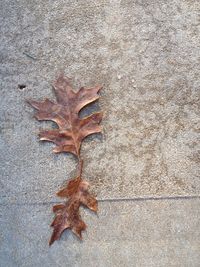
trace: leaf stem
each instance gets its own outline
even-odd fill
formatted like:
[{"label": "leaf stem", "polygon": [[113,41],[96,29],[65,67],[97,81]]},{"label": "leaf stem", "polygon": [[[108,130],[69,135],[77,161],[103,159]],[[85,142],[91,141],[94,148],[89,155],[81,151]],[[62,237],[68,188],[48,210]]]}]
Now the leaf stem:
[{"label": "leaf stem", "polygon": [[78,176],[81,180],[82,171],[83,167],[83,161],[79,156],[78,159]]}]

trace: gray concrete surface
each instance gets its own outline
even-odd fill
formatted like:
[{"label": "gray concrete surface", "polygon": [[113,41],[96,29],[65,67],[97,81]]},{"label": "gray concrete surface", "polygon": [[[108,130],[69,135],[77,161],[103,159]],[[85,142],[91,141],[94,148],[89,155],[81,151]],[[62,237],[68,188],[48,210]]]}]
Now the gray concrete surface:
[{"label": "gray concrete surface", "polygon": [[[38,142],[37,135],[39,129],[52,126],[51,122],[39,123],[32,118],[33,111],[25,102],[26,98],[42,99],[46,97],[54,98],[51,83],[62,70],[70,77],[75,88],[84,85],[88,87],[98,83],[104,85],[99,105],[93,105],[92,110],[103,109],[105,113],[103,124],[103,136],[94,136],[87,139],[82,146],[82,152],[85,160],[84,175],[92,184],[92,191],[96,193],[99,199],[150,197],[199,196],[200,191],[199,172],[199,153],[200,111],[199,107],[200,85],[199,81],[200,73],[199,63],[200,53],[199,15],[200,5],[199,0],[152,0],[74,1],[50,0],[46,1],[12,0],[0,0],[0,71],[1,101],[0,148],[1,180],[0,193],[1,213],[0,266],[92,266],[200,266],[199,238],[200,228],[198,224],[200,210],[198,199],[178,199],[101,203],[99,218],[88,212],[83,212],[89,226],[84,242],[80,242],[67,233],[50,249],[46,246],[51,230],[48,226],[52,218],[51,203],[58,201],[54,194],[65,181],[75,174],[76,162],[71,155],[52,155],[52,144]],[[18,89],[18,84],[25,84],[26,88],[22,90]]]},{"label": "gray concrete surface", "polygon": [[69,232],[65,232],[60,241],[56,243],[49,249],[47,245],[48,239],[50,232],[47,225],[52,216],[50,209],[50,205],[12,205],[3,207],[2,214],[7,214],[7,218],[3,218],[1,223],[4,230],[4,236],[0,239],[4,244],[4,249],[1,253],[1,266],[29,267],[42,266],[55,267],[80,267],[84,266],[97,267],[134,266],[157,267],[176,266],[198,267],[200,260],[199,250],[200,244],[199,217],[199,209],[200,201],[194,200],[183,201],[183,200],[172,201],[158,201],[115,203],[101,203],[100,208],[99,217],[95,216],[87,211],[82,211],[83,217],[88,223],[88,231],[83,235],[84,241],[80,242]]}]

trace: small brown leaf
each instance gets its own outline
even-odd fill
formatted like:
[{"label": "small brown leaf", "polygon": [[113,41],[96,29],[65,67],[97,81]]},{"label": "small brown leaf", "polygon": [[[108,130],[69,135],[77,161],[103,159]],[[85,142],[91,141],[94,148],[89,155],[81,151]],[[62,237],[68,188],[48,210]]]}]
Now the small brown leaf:
[{"label": "small brown leaf", "polygon": [[50,246],[55,240],[59,239],[62,233],[65,229],[69,228],[82,240],[82,231],[86,229],[86,224],[83,222],[79,213],[79,208],[81,204],[87,207],[96,213],[97,209],[97,200],[93,196],[89,194],[88,190],[89,184],[84,180],[78,177],[68,182],[67,186],[58,192],[57,195],[61,197],[69,197],[68,201],[64,204],[58,204],[53,207],[53,210],[56,215],[51,225],[54,228],[53,233],[49,242]]}]

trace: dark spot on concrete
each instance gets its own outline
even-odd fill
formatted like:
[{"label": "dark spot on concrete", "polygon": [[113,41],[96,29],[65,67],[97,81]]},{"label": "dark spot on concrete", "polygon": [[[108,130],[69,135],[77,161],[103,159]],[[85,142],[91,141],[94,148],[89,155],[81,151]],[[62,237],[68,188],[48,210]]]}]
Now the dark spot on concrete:
[{"label": "dark spot on concrete", "polygon": [[26,88],[26,85],[24,84],[18,84],[18,89],[22,90]]}]

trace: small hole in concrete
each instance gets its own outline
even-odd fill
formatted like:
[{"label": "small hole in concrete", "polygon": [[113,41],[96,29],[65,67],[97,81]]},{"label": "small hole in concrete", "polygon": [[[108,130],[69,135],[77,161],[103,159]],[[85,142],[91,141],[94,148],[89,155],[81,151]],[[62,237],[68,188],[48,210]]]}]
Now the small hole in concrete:
[{"label": "small hole in concrete", "polygon": [[19,84],[18,87],[18,89],[22,90],[26,88],[26,85],[24,84]]}]

